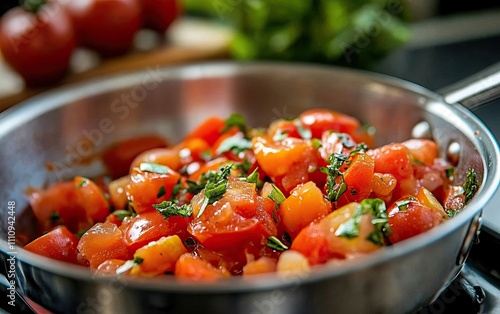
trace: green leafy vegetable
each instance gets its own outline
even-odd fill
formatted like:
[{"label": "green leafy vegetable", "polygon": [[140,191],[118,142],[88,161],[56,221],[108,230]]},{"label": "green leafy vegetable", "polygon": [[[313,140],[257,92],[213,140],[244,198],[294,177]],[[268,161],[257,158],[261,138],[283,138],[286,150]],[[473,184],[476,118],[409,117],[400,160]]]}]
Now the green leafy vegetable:
[{"label": "green leafy vegetable", "polygon": [[277,208],[284,200],[285,202],[286,198],[279,188],[277,186],[273,184],[271,184],[272,188],[272,190],[268,197],[269,198],[275,202]]},{"label": "green leafy vegetable", "polygon": [[415,197],[411,196],[405,199],[401,200],[400,200],[396,202],[396,206],[398,207],[399,211],[406,211],[409,203],[415,200]]},{"label": "green leafy vegetable", "polygon": [[258,168],[257,168],[244,180],[249,183],[253,183],[257,185],[259,180]]},{"label": "green leafy vegetable", "polygon": [[219,172],[218,172],[208,177],[208,179],[204,189],[204,201],[196,218],[200,218],[207,206],[214,203],[223,197],[227,189],[229,175],[233,164],[231,164],[221,169]]},{"label": "green leafy vegetable", "polygon": [[236,153],[251,149],[252,147],[251,142],[247,139],[240,133],[238,133],[222,141],[217,149],[216,154],[219,155],[229,151],[233,151]]},{"label": "green leafy vegetable", "polygon": [[237,127],[241,133],[242,133],[246,136],[247,129],[247,125],[246,120],[243,115],[239,114],[233,114],[228,118],[226,119],[224,128],[221,133],[225,133],[234,127]]},{"label": "green leafy vegetable", "polygon": [[164,201],[158,204],[153,204],[153,206],[159,213],[163,215],[165,219],[166,219],[172,216],[180,216],[185,218],[187,217],[191,217],[193,212],[192,207],[190,204],[185,204],[180,206],[175,203],[171,201]]},{"label": "green leafy vegetable", "polygon": [[335,232],[335,235],[351,239],[359,236],[359,230],[362,216],[366,214],[371,214],[373,218],[371,222],[376,229],[369,235],[367,239],[376,244],[382,246],[384,243],[384,238],[389,236],[392,234],[388,220],[385,204],[381,199],[364,199],[356,209],[353,216],[344,223],[340,225]]},{"label": "green leafy vegetable", "polygon": [[125,210],[117,210],[112,213],[112,214],[116,216],[119,221],[123,221],[124,218],[131,216],[133,216],[133,212]]},{"label": "green leafy vegetable", "polygon": [[166,193],[166,191],[165,186],[162,185],[158,191],[157,194],[157,198],[159,198],[165,195]]},{"label": "green leafy vegetable", "polygon": [[322,147],[322,142],[318,139],[315,138],[311,139],[311,141],[313,146],[316,150]]},{"label": "green leafy vegetable", "polygon": [[446,214],[451,218],[455,217],[459,212],[458,210],[448,209],[450,210],[445,210]]},{"label": "green leafy vegetable", "polygon": [[171,170],[168,166],[160,165],[161,164],[143,162],[143,163],[140,164],[140,170],[143,171],[160,174],[167,174],[171,172]]},{"label": "green leafy vegetable", "polygon": [[[344,180],[343,174],[339,169],[348,158],[348,156],[341,154],[335,153],[330,155],[328,159],[329,164],[325,167],[320,170],[326,174],[327,174],[327,194],[328,199],[332,202],[337,201],[340,196],[347,190],[347,186]],[[336,181],[339,180],[339,182]]]},{"label": "green leafy vegetable", "polygon": [[288,246],[284,245],[279,239],[274,236],[270,236],[268,239],[267,243],[267,247],[268,247],[274,250],[279,251],[281,252],[289,249]]},{"label": "green leafy vegetable", "polygon": [[465,203],[467,203],[470,201],[477,191],[479,187],[478,181],[477,179],[477,175],[474,169],[469,169],[467,173],[466,181],[463,186],[464,191],[465,195]]}]

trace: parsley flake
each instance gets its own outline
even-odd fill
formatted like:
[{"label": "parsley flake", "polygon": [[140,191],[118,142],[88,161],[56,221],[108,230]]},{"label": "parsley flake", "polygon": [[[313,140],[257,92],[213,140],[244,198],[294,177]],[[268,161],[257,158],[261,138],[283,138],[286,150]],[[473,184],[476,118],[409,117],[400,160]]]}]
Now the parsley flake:
[{"label": "parsley flake", "polygon": [[208,177],[208,179],[204,189],[204,201],[196,218],[200,218],[207,206],[214,203],[222,198],[225,193],[227,189],[229,175],[233,164],[229,164],[229,165],[223,168],[218,172]]},{"label": "parsley flake", "polygon": [[289,249],[289,247],[282,243],[279,239],[274,236],[270,236],[267,241],[267,247],[268,247],[274,250],[279,251],[281,252]]},{"label": "parsley flake", "polygon": [[335,153],[330,155],[328,159],[329,165],[328,165],[320,170],[326,174],[327,174],[327,193],[328,199],[332,202],[337,201],[340,196],[347,190],[347,185],[344,180],[343,174],[340,169],[344,162],[348,160],[348,156],[341,154]]},{"label": "parsley flake", "polygon": [[157,193],[157,198],[160,198],[166,194],[166,191],[165,186],[162,185],[159,189]]},{"label": "parsley flake", "polygon": [[171,201],[164,201],[161,203],[157,204],[153,204],[153,206],[159,213],[163,215],[164,219],[166,219],[172,216],[180,216],[185,218],[193,216],[192,215],[192,206],[189,204],[185,204],[180,206],[175,203]]},{"label": "parsley flake", "polygon": [[221,143],[217,149],[216,152],[217,155],[220,155],[226,152],[231,151],[238,153],[252,148],[252,145],[250,141],[244,137],[242,133],[237,133],[221,142]]},{"label": "parsley flake", "polygon": [[246,135],[247,129],[247,125],[246,120],[243,115],[239,114],[233,114],[228,118],[227,118],[225,122],[225,126],[221,132],[225,133],[231,129],[231,128],[236,127],[244,134]]},{"label": "parsley flake", "polygon": [[167,174],[171,172],[170,168],[167,166],[154,163],[150,163],[144,162],[140,164],[140,170],[143,171],[160,174]]},{"label": "parsley flake", "polygon": [[466,181],[463,186],[463,188],[465,195],[465,203],[471,202],[470,201],[477,191],[479,187],[479,186],[476,173],[474,169],[470,168],[467,173],[466,180]]}]

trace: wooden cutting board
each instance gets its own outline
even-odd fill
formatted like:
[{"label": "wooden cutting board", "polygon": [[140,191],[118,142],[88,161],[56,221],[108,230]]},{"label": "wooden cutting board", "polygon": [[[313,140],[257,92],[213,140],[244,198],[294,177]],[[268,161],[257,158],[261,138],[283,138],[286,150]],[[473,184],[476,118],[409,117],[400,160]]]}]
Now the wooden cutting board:
[{"label": "wooden cutting board", "polygon": [[93,52],[89,50],[78,48],[72,57],[70,71],[66,77],[58,85],[42,88],[25,88],[20,76],[8,67],[0,56],[0,112],[22,101],[39,93],[67,84],[107,75],[144,69],[151,66],[163,66],[229,58],[229,44],[232,37],[231,31],[222,26],[215,25],[207,21],[185,18],[172,25],[164,36],[147,30],[140,31],[135,40],[134,48],[128,54],[110,59],[102,59]]}]

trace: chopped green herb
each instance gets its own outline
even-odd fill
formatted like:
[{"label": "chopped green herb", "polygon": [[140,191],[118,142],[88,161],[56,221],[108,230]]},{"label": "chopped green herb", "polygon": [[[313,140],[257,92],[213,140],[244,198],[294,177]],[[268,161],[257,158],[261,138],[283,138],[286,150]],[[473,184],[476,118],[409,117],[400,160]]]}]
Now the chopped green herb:
[{"label": "chopped green herb", "polygon": [[459,212],[458,210],[454,210],[450,209],[451,210],[445,210],[446,214],[451,218],[455,217]]},{"label": "chopped green herb", "polygon": [[171,201],[175,201],[177,200],[179,195],[181,191],[181,180],[179,179],[175,185],[174,185],[172,189],[172,193],[170,199]]},{"label": "chopped green herb", "polygon": [[350,192],[350,194],[354,196],[354,195],[358,194],[357,193],[356,189],[352,189]]},{"label": "chopped green herb", "polygon": [[80,188],[86,186],[88,182],[87,179],[83,179],[78,183],[79,184],[74,187],[76,188]]},{"label": "chopped green herb", "polygon": [[299,134],[302,138],[307,140],[312,138],[312,133],[310,129],[303,126],[303,125],[299,119],[295,119],[294,122],[297,128],[297,130]]},{"label": "chopped green herb", "polygon": [[209,177],[204,189],[204,201],[196,218],[201,217],[207,205],[214,203],[223,197],[227,189],[229,175],[233,164],[229,164],[229,165],[223,168],[218,172],[213,175],[209,176]]},{"label": "chopped green herb", "polygon": [[364,143],[359,143],[354,150],[350,152],[350,157],[354,156],[355,154],[362,153],[366,153],[364,152],[368,151],[368,146]]},{"label": "chopped green herb", "polygon": [[249,159],[247,158],[245,158],[242,163],[236,164],[234,165],[234,169],[237,170],[241,170],[241,172],[245,174],[248,173],[251,168],[252,165]]},{"label": "chopped green herb", "polygon": [[385,204],[381,199],[364,199],[356,209],[353,216],[339,227],[335,232],[335,235],[351,239],[359,236],[359,229],[362,215],[367,214],[371,214],[373,218],[371,222],[376,229],[369,235],[367,239],[376,244],[382,246],[384,243],[384,237],[388,237],[392,234],[388,220]]},{"label": "chopped green herb", "polygon": [[415,197],[411,196],[407,198],[396,202],[396,206],[398,207],[399,211],[406,211],[409,203],[415,200]]},{"label": "chopped green herb", "polygon": [[247,129],[247,125],[246,120],[243,115],[239,114],[233,114],[228,118],[226,119],[224,128],[221,133],[225,133],[231,129],[231,128],[236,127],[246,136]]},{"label": "chopped green herb", "polygon": [[286,200],[286,198],[279,188],[276,185],[272,184],[271,185],[273,190],[271,192],[267,197],[274,201],[276,205],[276,207],[280,207],[279,206],[282,202]]},{"label": "chopped green herb", "polygon": [[253,183],[257,185],[259,180],[259,177],[258,168],[257,168],[244,180],[249,183]]},{"label": "chopped green herb", "polygon": [[231,151],[238,153],[252,148],[252,144],[251,143],[248,139],[244,138],[242,134],[241,133],[237,133],[237,134],[225,139],[219,146],[215,154],[220,155],[226,152]]},{"label": "chopped green herb", "polygon": [[158,191],[157,194],[157,198],[159,198],[165,195],[166,193],[166,191],[165,186],[162,185]]},{"label": "chopped green herb", "polygon": [[273,137],[273,141],[277,142],[280,141],[281,141],[287,138],[290,131],[291,130],[280,130],[280,131],[276,133]]},{"label": "chopped green herb", "polygon": [[131,211],[123,210],[117,210],[112,213],[112,214],[116,216],[119,221],[123,221],[125,217],[133,216],[133,213]]},{"label": "chopped green herb", "polygon": [[451,168],[446,168],[445,171],[446,176],[449,180],[450,179],[454,176],[455,168],[453,167],[449,167]]},{"label": "chopped green herb", "polygon": [[479,187],[479,186],[476,173],[474,169],[470,168],[467,173],[466,181],[463,186],[463,187],[465,194],[465,203],[471,202],[470,201],[477,191]]},{"label": "chopped green herb", "polygon": [[313,146],[316,150],[322,147],[322,142],[318,139],[315,138],[311,139],[311,141]]},{"label": "chopped green herb", "polygon": [[145,260],[142,258],[137,256],[135,257],[134,257],[133,261],[135,264],[139,265]]},{"label": "chopped green herb", "polygon": [[57,222],[61,219],[60,215],[55,211],[52,211],[49,218],[52,224],[56,223]]},{"label": "chopped green herb", "polygon": [[289,249],[288,246],[284,245],[279,239],[274,236],[270,236],[268,239],[267,243],[267,247],[268,247],[274,250],[279,251],[281,252]]},{"label": "chopped green herb", "polygon": [[[326,174],[327,174],[327,193],[328,199],[332,202],[337,201],[340,196],[347,190],[347,186],[344,180],[343,174],[340,169],[344,162],[348,160],[348,156],[341,154],[335,153],[330,155],[328,159],[329,164],[325,167],[320,170]],[[339,178],[340,182],[337,182],[337,178]]]},{"label": "chopped green herb", "polygon": [[341,134],[338,135],[341,140],[342,145],[346,148],[353,148],[356,144],[351,139],[349,135],[341,133]]},{"label": "chopped green herb", "polygon": [[189,204],[185,204],[180,206],[175,203],[171,201],[164,201],[161,203],[157,204],[153,204],[153,206],[159,213],[163,215],[165,219],[166,219],[172,216],[190,217],[192,216],[192,206]]},{"label": "chopped green herb", "polygon": [[155,173],[160,174],[167,174],[171,172],[170,168],[167,166],[154,163],[148,163],[144,162],[140,164],[140,170],[143,171]]},{"label": "chopped green herb", "polygon": [[211,150],[207,150],[205,151],[200,154],[200,158],[207,162],[211,160],[212,160],[212,152]]}]

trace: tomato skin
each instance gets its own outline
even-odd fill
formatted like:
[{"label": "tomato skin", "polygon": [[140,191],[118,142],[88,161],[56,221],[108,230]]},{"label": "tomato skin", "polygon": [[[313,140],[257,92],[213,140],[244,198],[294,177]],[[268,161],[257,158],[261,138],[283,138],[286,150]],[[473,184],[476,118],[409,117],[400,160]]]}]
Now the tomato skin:
[{"label": "tomato skin", "polygon": [[173,216],[166,219],[161,214],[156,211],[147,211],[149,212],[144,212],[123,222],[120,228],[123,233],[123,239],[129,250],[129,251],[133,252],[150,242],[155,241],[164,236],[178,235],[183,239],[187,238],[187,233],[186,228],[190,219],[177,216]]},{"label": "tomato skin", "polygon": [[121,230],[114,224],[110,223],[97,223],[86,232],[83,234],[78,243],[77,248],[83,260],[89,264],[91,268],[96,269],[103,261],[110,259],[121,259],[128,260],[129,254],[126,245],[122,239],[123,235]]},{"label": "tomato skin", "polygon": [[144,136],[128,139],[120,142],[106,149],[102,154],[102,159],[107,168],[110,175],[114,178],[119,178],[129,174],[129,172],[131,165],[140,154],[146,151],[157,148],[165,148],[167,145],[166,141],[158,136],[151,135],[149,136]]},{"label": "tomato skin", "polygon": [[67,13],[61,9],[59,4],[50,0],[38,13],[34,14],[27,11],[20,7],[13,8],[4,15],[0,21],[0,47],[3,57],[23,78],[27,86],[33,87],[50,85],[61,79],[67,72],[72,54],[76,45],[76,39],[71,20]]},{"label": "tomato skin", "polygon": [[34,253],[61,261],[75,264],[79,264],[77,257],[77,247],[78,241],[77,237],[64,226],[60,226],[28,243],[24,248],[25,249]]},{"label": "tomato skin", "polygon": [[[396,202],[387,210],[389,222],[392,233],[388,240],[392,243],[396,243],[420,234],[438,225],[445,220],[443,216],[439,211],[430,208],[421,204],[416,198],[407,201],[409,202],[405,206],[405,210],[402,210],[398,207]],[[404,196],[398,200],[401,201],[406,199],[410,196]]]},{"label": "tomato skin", "polygon": [[290,196],[284,201],[281,204],[278,212],[285,230],[293,238],[306,226],[312,222],[327,215],[331,212],[331,203],[324,199],[322,192],[313,182],[309,182],[298,186],[290,193]]},{"label": "tomato skin", "polygon": [[142,24],[142,9],[139,0],[91,0],[87,1],[67,1],[66,6],[67,10],[71,16],[79,39],[81,44],[95,50],[102,55],[107,57],[119,55],[128,51],[132,44],[136,33],[140,28]]},{"label": "tomato skin", "polygon": [[[180,174],[170,169],[167,174],[152,173],[135,168],[132,172],[130,178],[130,183],[127,189],[127,195],[129,200],[132,204],[134,210],[138,213],[155,210],[152,204],[157,204],[170,199],[173,187],[176,185],[180,178]],[[165,193],[158,193],[163,189]]]},{"label": "tomato skin", "polygon": [[396,143],[394,144],[390,144],[368,151],[368,154],[373,158],[375,165],[375,172],[382,173],[387,173],[391,174],[399,181],[403,179],[408,178],[413,175],[413,169],[411,162],[410,154],[408,148],[402,144]]},{"label": "tomato skin", "polygon": [[329,110],[323,109],[314,109],[303,112],[299,117],[303,127],[311,129],[312,137],[320,139],[324,131],[334,131],[342,133],[352,134],[361,126],[358,120],[350,116]]}]

